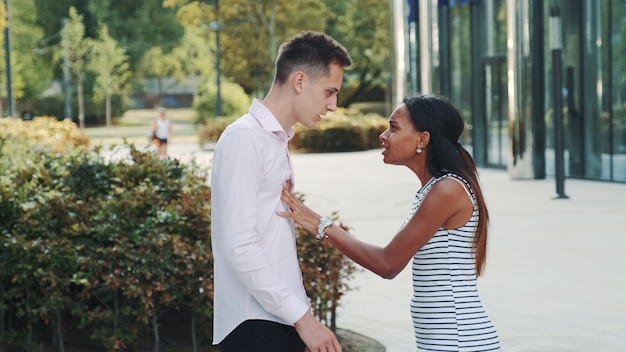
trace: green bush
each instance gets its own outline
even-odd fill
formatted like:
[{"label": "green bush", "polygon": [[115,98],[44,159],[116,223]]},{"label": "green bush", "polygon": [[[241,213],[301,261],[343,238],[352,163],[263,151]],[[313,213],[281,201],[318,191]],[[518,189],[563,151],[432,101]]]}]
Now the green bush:
[{"label": "green bush", "polygon": [[[36,118],[30,122],[11,119],[2,120],[0,139],[0,323],[0,346],[4,350],[34,350],[42,348],[44,341],[55,341],[60,349],[63,343],[99,345],[110,351],[138,349],[149,345],[158,350],[166,319],[180,330],[181,323],[187,331],[201,331],[185,340],[206,341],[210,338],[212,320],[213,270],[210,237],[211,191],[207,183],[207,171],[193,162],[183,164],[177,159],[161,159],[152,152],[138,150],[132,145],[113,146],[106,150],[87,145],[72,122],[57,122],[50,118]],[[320,243],[298,228],[298,242],[304,282],[316,313],[323,320],[331,323],[340,298],[348,289],[347,282],[354,271],[354,264],[327,243]],[[46,127],[34,129],[33,125],[44,122]]]},{"label": "green bush", "polygon": [[[388,127],[388,120],[380,115],[373,113],[363,114],[357,109],[339,109],[334,112],[328,113],[314,129],[308,129],[298,123],[295,127],[295,136],[290,142],[291,149],[303,152],[341,152],[367,150],[380,147],[379,135]],[[216,142],[226,127],[238,117],[234,117],[211,119],[207,120],[200,130],[200,142],[204,144]]]},{"label": "green bush", "polygon": [[211,118],[207,119],[200,130],[199,135],[200,144],[203,145],[216,142],[219,138],[228,125],[235,121],[238,117],[225,117]]},{"label": "green bush", "polygon": [[10,118],[0,119],[0,139],[9,139],[13,141],[17,141],[18,145],[22,143],[37,146],[45,146],[57,150],[62,150],[69,146],[88,145],[89,139],[85,133],[77,128],[76,124],[68,120],[58,121],[55,117],[43,116],[39,116],[30,121],[26,121],[19,119]]},{"label": "green bush", "polygon": [[24,144],[18,149],[13,141],[5,140],[2,146],[13,144],[11,155],[2,151],[3,172],[0,179],[0,204],[2,244],[0,251],[3,267],[1,271],[3,316],[11,332],[22,330],[23,341],[27,340],[28,333],[50,321],[58,335],[52,340],[63,341],[63,331],[79,329],[110,351],[133,347],[149,326],[158,331],[159,317],[172,309],[189,311],[196,314],[205,325],[200,331],[206,331],[210,325],[212,301],[212,256],[210,250],[210,192],[204,171],[176,160],[162,160],[150,152],[142,152],[129,145],[127,156],[108,162],[105,157],[86,148],[69,148],[60,153]]},{"label": "green bush", "polygon": [[[315,235],[310,233],[298,226],[296,234],[297,238],[297,251],[304,280],[303,280],[307,295],[310,299],[313,312],[321,321],[335,330],[335,313],[341,298],[350,288],[348,283],[357,269],[354,263],[333,246],[329,241],[320,241],[315,239]],[[331,217],[333,221],[346,230],[350,229],[340,222],[337,213],[333,213]],[[304,195],[300,195],[300,199],[304,199]]]},{"label": "green bush", "polygon": [[[28,102],[32,107],[33,111],[31,112],[33,116],[51,116],[55,117],[59,120],[64,119],[65,115],[64,106],[64,97],[60,95],[35,99]],[[105,103],[100,103],[96,104],[92,100],[85,96],[85,121],[87,125],[95,125],[104,124],[106,119]],[[113,95],[111,106],[113,119],[123,116],[130,106],[129,100],[118,95]],[[71,102],[73,121],[78,123],[78,105],[76,96],[74,95]]]},{"label": "green bush", "polygon": [[247,113],[252,100],[245,92],[242,87],[235,83],[224,81],[221,84],[221,98],[222,116],[216,116],[216,106],[217,102],[216,97],[217,93],[216,84],[213,82],[206,83],[199,95],[194,98],[194,108],[197,113],[195,124],[201,125],[210,120],[217,117],[237,117]]}]

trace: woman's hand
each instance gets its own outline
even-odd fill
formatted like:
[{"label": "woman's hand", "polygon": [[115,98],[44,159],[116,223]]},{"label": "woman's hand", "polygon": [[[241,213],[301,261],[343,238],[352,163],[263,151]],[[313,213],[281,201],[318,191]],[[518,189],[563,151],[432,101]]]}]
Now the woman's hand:
[{"label": "woman's hand", "polygon": [[314,211],[303,204],[299,198],[286,187],[283,186],[281,198],[287,204],[291,210],[291,212],[278,212],[278,215],[283,217],[292,219],[306,230],[316,235],[321,216]]}]

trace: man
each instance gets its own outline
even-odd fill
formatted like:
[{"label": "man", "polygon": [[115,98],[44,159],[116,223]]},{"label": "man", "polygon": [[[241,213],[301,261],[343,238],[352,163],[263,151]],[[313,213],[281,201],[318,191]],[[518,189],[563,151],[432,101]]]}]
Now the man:
[{"label": "man", "polygon": [[337,94],[342,86],[344,69],[353,63],[344,46],[325,34],[309,31],[303,32],[281,45],[275,65],[275,77],[269,92],[263,101],[255,99],[248,113],[229,126],[223,133],[215,147],[211,179],[212,197],[212,241],[215,279],[214,318],[214,344],[220,344],[221,352],[244,351],[314,351],[338,352],[341,348],[334,334],[313,316],[303,284],[296,251],[294,222],[277,216],[277,211],[288,211],[287,206],[280,198],[283,185],[293,187],[293,172],[287,143],[294,135],[293,126],[298,123],[313,129],[323,114],[337,109]]}]

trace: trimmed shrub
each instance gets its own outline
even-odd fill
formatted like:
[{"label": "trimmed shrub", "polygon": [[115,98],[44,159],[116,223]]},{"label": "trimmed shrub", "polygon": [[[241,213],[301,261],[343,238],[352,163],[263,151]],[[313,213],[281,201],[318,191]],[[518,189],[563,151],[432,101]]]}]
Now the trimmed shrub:
[{"label": "trimmed shrub", "polygon": [[193,106],[197,113],[195,121],[195,125],[202,125],[214,118],[229,117],[237,117],[247,113],[252,100],[245,92],[242,87],[235,83],[225,81],[221,83],[221,106],[223,116],[216,116],[216,106],[217,102],[216,98],[217,92],[216,84],[213,82],[206,83],[203,89],[199,95],[195,97]]},{"label": "trimmed shrub", "polygon": [[200,130],[199,135],[200,144],[203,145],[216,142],[219,138],[228,125],[235,121],[239,117],[219,117],[217,118],[210,118],[206,120],[204,124]]},{"label": "trimmed shrub", "polygon": [[87,145],[90,142],[88,136],[82,131],[76,128],[76,124],[69,120],[58,121],[55,117],[44,116],[42,117],[36,117],[31,121],[25,121],[20,119],[10,118],[0,119],[0,138],[6,139],[9,138],[14,141],[16,140],[22,143],[33,145],[46,146],[60,151],[69,146]]},{"label": "trimmed shrub", "polygon": [[[42,98],[32,99],[29,103],[32,107],[32,114],[35,116],[52,116],[59,120],[63,120],[65,115],[64,106],[64,96],[60,95],[55,95]],[[104,103],[95,103],[87,95],[85,98],[85,121],[87,125],[98,125],[106,123],[105,119],[106,111]],[[117,95],[113,95],[111,106],[113,119],[114,121],[119,117],[123,116],[130,106],[130,100]],[[73,121],[78,123],[78,104],[76,96],[73,95],[71,103],[72,109]]]},{"label": "trimmed shrub", "polygon": [[[1,120],[0,131],[0,320],[0,346],[5,350],[42,350],[44,342],[53,341],[61,351],[64,344],[101,346],[110,351],[131,350],[151,346],[158,350],[164,335],[174,330],[179,333],[172,338],[189,342],[204,343],[210,340],[213,297],[213,261],[210,238],[211,192],[207,179],[208,171],[192,162],[183,163],[176,159],[160,159],[154,152],[137,150],[133,145],[112,146],[107,151],[99,147],[91,148],[85,136],[69,121],[58,122],[52,118],[37,118],[28,122],[12,119]],[[304,283],[318,317],[329,324],[334,324],[334,313],[340,298],[349,288],[347,283],[355,269],[354,264],[325,242],[321,243],[298,227],[298,252],[302,266]]]},{"label": "trimmed shrub", "polygon": [[[328,113],[314,129],[309,129],[299,124],[295,125],[295,136],[290,142],[290,149],[302,152],[344,152],[365,150],[379,148],[380,144],[379,135],[388,127],[388,120],[380,115],[374,113],[362,114],[358,109],[341,109]],[[235,117],[211,119],[207,120],[200,131],[200,138],[201,144],[216,142],[221,134],[228,125],[237,119]]]}]

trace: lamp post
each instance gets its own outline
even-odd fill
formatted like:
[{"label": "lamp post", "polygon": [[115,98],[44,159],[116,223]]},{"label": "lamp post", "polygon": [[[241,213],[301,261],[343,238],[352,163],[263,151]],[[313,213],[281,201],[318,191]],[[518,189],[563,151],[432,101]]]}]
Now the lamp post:
[{"label": "lamp post", "polygon": [[216,32],[216,47],[215,51],[216,61],[216,84],[217,88],[216,99],[216,117],[222,116],[222,110],[221,87],[221,78],[220,55],[220,31],[224,26],[223,22],[219,22],[219,0],[215,0],[215,4],[216,20],[209,23],[209,28]]},{"label": "lamp post", "polygon": [[562,41],[560,8],[557,0],[553,0],[550,11],[549,28],[550,26],[550,45],[552,52],[554,95],[554,133],[555,171],[556,193],[555,199],[563,199],[568,198],[564,191],[564,141],[563,112],[562,51]]},{"label": "lamp post", "polygon": [[15,102],[13,92],[12,73],[11,52],[10,29],[11,25],[9,4],[9,0],[5,0],[6,20],[6,25],[4,33],[5,35],[5,44],[6,66],[7,93],[7,110],[8,116],[15,117]]},{"label": "lamp post", "polygon": [[[65,119],[70,119],[70,121],[72,117],[71,104],[71,94],[70,75],[69,52],[69,38],[67,24],[68,26],[68,18],[62,18],[62,36],[63,58],[63,65],[64,99],[64,105]],[[84,123],[82,119],[79,123],[80,123],[80,128],[84,128]]]}]

